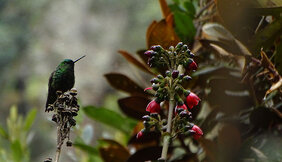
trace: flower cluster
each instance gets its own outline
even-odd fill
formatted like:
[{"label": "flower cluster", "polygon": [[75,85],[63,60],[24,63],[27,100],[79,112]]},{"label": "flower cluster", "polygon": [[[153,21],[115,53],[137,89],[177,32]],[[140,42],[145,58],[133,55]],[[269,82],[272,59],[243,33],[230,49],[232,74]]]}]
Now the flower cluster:
[{"label": "flower cluster", "polygon": [[162,110],[162,103],[172,100],[175,104],[174,111],[174,117],[172,121],[172,129],[171,136],[175,136],[180,134],[187,135],[192,135],[196,139],[200,138],[203,134],[202,130],[197,126],[190,122],[192,116],[188,109],[191,109],[198,105],[200,98],[194,93],[187,90],[183,88],[182,84],[192,79],[190,75],[186,75],[185,71],[197,70],[197,65],[193,59],[194,55],[188,48],[186,45],[181,42],[174,47],[172,46],[167,50],[163,49],[160,45],[152,46],[150,50],[146,51],[144,54],[149,57],[148,61],[148,65],[151,67],[162,65],[165,66],[166,64],[168,70],[166,71],[165,75],[159,75],[151,80],[152,86],[144,90],[154,90],[154,98],[147,106],[145,110],[151,114],[143,117],[144,121],[144,128],[137,134],[137,138],[141,138],[145,132],[152,130],[157,131],[163,133],[167,128],[166,120],[161,120],[160,115],[159,115]]},{"label": "flower cluster", "polygon": [[55,113],[52,117],[52,121],[53,121],[57,124],[58,128],[57,136],[58,134],[57,143],[57,147],[61,148],[62,143],[63,145],[65,139],[68,139],[66,143],[67,146],[72,146],[72,142],[70,140],[70,128],[76,125],[76,121],[73,117],[78,115],[79,107],[77,100],[77,90],[73,87],[71,90],[64,93],[61,92],[63,91],[57,91],[57,97],[56,101],[52,104],[49,105],[50,109],[54,111]]}]

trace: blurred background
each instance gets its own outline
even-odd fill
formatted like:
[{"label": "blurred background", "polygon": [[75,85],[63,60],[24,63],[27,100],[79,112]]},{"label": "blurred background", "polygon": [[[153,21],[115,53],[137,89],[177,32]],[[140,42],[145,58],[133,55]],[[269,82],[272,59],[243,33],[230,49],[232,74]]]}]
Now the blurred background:
[{"label": "blurred background", "polygon": [[[133,74],[130,66],[117,54],[117,50],[122,49],[126,49],[130,51],[134,51],[139,47],[145,48],[145,37],[146,29],[153,19],[161,19],[161,14],[160,9],[157,1],[147,0],[143,1],[133,0],[128,1],[100,0],[63,1],[31,0],[24,1],[16,0],[14,1],[0,0],[0,15],[1,19],[0,26],[0,86],[2,90],[0,94],[1,119],[1,124],[5,129],[5,124],[12,105],[17,106],[19,114],[26,115],[31,108],[35,108],[37,111],[35,122],[31,129],[32,139],[29,143],[31,156],[31,161],[43,161],[43,159],[54,154],[56,145],[55,125],[51,121],[51,114],[44,113],[44,106],[46,101],[48,80],[51,73],[62,60],[68,58],[73,60],[83,55],[87,55],[85,59],[75,66],[75,70],[76,82],[75,87],[77,88],[81,105],[103,105],[106,99],[110,96],[110,100],[120,94],[112,89],[103,77],[104,73],[114,71],[121,71]],[[100,130],[95,130],[95,136],[101,136]]]},{"label": "blurred background", "polygon": [[[80,112],[76,118],[77,122],[70,135],[75,147],[63,147],[61,161],[77,161],[88,162],[96,161],[135,161],[143,156],[147,160],[157,160],[160,141],[159,135],[139,142],[135,140],[136,133],[143,128],[141,118],[145,113],[145,107],[151,97],[147,95],[133,92],[150,86],[149,80],[157,73],[162,73],[161,69],[145,70],[141,71],[135,66],[137,61],[132,61],[128,55],[132,56],[146,66],[146,58],[142,57],[144,50],[157,43],[167,47],[183,40],[195,54],[199,69],[195,74],[190,74],[195,80],[185,86],[199,95],[202,100],[201,104],[192,111],[194,122],[203,128],[204,136],[199,142],[189,138],[176,140],[176,145],[183,144],[181,148],[177,148],[170,155],[171,161],[282,161],[282,153],[280,148],[282,143],[281,111],[282,103],[281,95],[282,15],[281,0],[253,0],[247,3],[243,0],[169,0],[167,5],[164,0],[78,0],[63,0],[59,1],[49,0],[0,0],[0,121],[0,161],[43,161],[48,157],[54,158],[56,147],[56,125],[51,120],[53,114],[44,112],[47,95],[48,78],[60,62],[66,59],[74,60],[85,54],[87,56],[75,65],[75,87],[78,91],[79,105],[86,110]],[[97,109],[107,109],[101,117],[88,114]],[[120,73],[129,78],[113,77],[113,73]],[[124,50],[121,56],[117,50]]]}]

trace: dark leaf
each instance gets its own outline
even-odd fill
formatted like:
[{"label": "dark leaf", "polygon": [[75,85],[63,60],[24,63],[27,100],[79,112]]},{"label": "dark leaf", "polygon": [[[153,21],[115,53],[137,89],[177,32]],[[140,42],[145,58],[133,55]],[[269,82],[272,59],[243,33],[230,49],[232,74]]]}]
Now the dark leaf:
[{"label": "dark leaf", "polygon": [[280,36],[280,40],[276,45],[276,49],[274,53],[274,60],[275,66],[280,75],[282,74],[282,35]]},{"label": "dark leaf", "polygon": [[123,146],[117,142],[112,140],[104,139],[103,139],[99,141],[101,141],[106,144],[99,148],[99,151],[101,156],[104,161],[105,162],[122,162],[126,161],[127,158],[128,160],[129,155],[130,155],[128,150]]},{"label": "dark leaf", "polygon": [[212,141],[208,139],[202,138],[200,138],[199,141],[208,158],[212,161],[216,161],[218,149],[217,150],[217,145]]},{"label": "dark leaf", "polygon": [[163,19],[164,20],[162,20],[158,22],[154,21],[149,27],[147,31],[146,37],[147,43],[147,48],[149,48],[153,45],[160,45],[164,48],[167,49],[171,46],[175,46],[180,40],[176,34],[171,24],[170,26],[167,21]]},{"label": "dark leaf", "polygon": [[145,65],[138,60],[131,55],[133,54],[129,54],[127,51],[119,50],[118,52],[123,56],[125,57],[128,62],[130,62],[136,66],[140,69],[144,71],[145,72],[152,74],[155,74],[151,72],[148,66]]},{"label": "dark leaf", "polygon": [[216,114],[217,116],[218,112],[217,110],[212,110],[204,120],[202,124],[200,125],[202,130],[204,130],[202,131],[206,133],[204,134],[206,134],[214,128],[214,127],[217,123],[218,122],[214,119],[216,119]]},{"label": "dark leaf", "polygon": [[111,84],[111,86],[119,90],[121,90],[130,93],[130,94],[145,95],[143,88],[142,88],[133,81],[126,76],[122,74],[116,73],[109,73],[104,75],[109,83]]},{"label": "dark leaf", "polygon": [[[139,150],[132,155],[127,159],[127,162],[142,162],[152,160],[156,160],[161,157],[161,155],[162,147],[160,146],[155,146],[153,147],[147,147]],[[170,148],[169,150],[170,152],[172,148]]]},{"label": "dark leaf", "polygon": [[252,42],[251,45],[252,49],[252,53],[256,55],[254,56],[258,56],[262,47],[266,49],[273,45],[274,42],[276,38],[277,38],[281,35],[282,31],[282,17],[279,18],[281,19],[278,19],[273,22],[265,27],[262,31],[258,32],[250,42]]},{"label": "dark leaf", "polygon": [[240,149],[241,143],[241,135],[238,129],[239,128],[237,128],[231,124],[225,124],[220,130],[218,134],[218,146],[220,150],[221,150],[224,155],[230,158],[234,156],[238,151]]},{"label": "dark leaf", "polygon": [[141,120],[144,115],[148,114],[145,110],[147,105],[150,101],[150,100],[144,97],[134,96],[130,97],[128,97],[120,99],[118,101],[119,106],[122,111],[127,115],[138,120]]},{"label": "dark leaf", "polygon": [[258,107],[252,111],[250,115],[250,123],[257,128],[264,128],[266,129],[270,127],[271,125],[275,124],[275,121],[279,120],[279,119],[276,113],[272,111],[271,110],[271,109],[263,107]]},{"label": "dark leaf", "polygon": [[269,16],[267,15],[272,15],[276,17],[279,17],[280,15],[281,12],[282,14],[282,8],[281,6],[279,7],[273,7],[257,8],[253,8],[251,9],[254,14],[258,15]]},{"label": "dark leaf", "polygon": [[224,26],[231,32],[234,37],[244,44],[248,44],[250,40],[253,36],[256,28],[261,18],[261,16],[256,15],[251,12],[250,8],[253,8],[253,5],[251,1],[241,0],[232,1],[228,0],[216,0],[217,10],[218,13],[223,22]]},{"label": "dark leaf", "polygon": [[125,117],[114,111],[104,108],[100,108],[92,106],[86,106],[88,107],[84,107],[83,110],[86,114],[89,117],[93,119],[108,125],[117,129],[127,134],[130,134],[132,130],[137,123],[135,120]]}]

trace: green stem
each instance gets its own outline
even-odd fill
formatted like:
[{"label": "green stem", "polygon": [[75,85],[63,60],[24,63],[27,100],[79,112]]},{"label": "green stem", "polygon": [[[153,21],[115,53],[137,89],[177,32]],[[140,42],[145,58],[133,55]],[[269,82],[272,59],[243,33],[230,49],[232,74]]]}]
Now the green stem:
[{"label": "green stem", "polygon": [[171,92],[170,95],[169,106],[168,121],[166,133],[165,133],[163,141],[163,146],[162,150],[161,159],[162,159],[166,160],[167,158],[168,147],[169,147],[171,136],[171,129],[173,113],[173,110],[175,106],[174,95],[175,94]]}]

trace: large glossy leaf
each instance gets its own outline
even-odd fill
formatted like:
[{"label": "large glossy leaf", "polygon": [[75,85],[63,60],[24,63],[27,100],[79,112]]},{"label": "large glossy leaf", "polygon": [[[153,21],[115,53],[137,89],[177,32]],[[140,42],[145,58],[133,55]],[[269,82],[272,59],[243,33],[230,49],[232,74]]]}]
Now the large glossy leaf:
[{"label": "large glossy leaf", "polygon": [[129,54],[127,51],[119,50],[118,52],[124,57],[125,57],[128,62],[130,62],[136,66],[140,69],[144,71],[145,72],[152,74],[154,74],[153,71],[152,73],[148,66],[145,65],[138,60],[131,55],[133,54]]},{"label": "large glossy leaf", "polygon": [[121,110],[127,115],[138,120],[142,120],[141,119],[144,115],[148,114],[145,110],[147,105],[150,101],[150,100],[144,97],[134,96],[129,97],[123,98],[118,100],[118,104],[119,104]]},{"label": "large glossy leaf", "polygon": [[252,1],[240,0],[233,1],[227,0],[216,0],[217,10],[218,13],[220,17],[223,22],[222,24],[234,35],[236,39],[237,39],[244,44],[247,44],[254,34],[254,32],[261,18],[261,16],[256,16],[258,15],[251,14],[250,9],[254,7],[252,3]]},{"label": "large glossy leaf", "polygon": [[224,154],[230,156],[228,157],[233,157],[237,152],[239,149],[241,145],[241,135],[239,130],[234,125],[230,124],[227,124],[223,126],[218,133],[218,146],[219,148]]},{"label": "large glossy leaf", "polygon": [[109,73],[104,75],[109,83],[111,84],[111,86],[119,90],[121,90],[127,92],[131,94],[141,95],[145,95],[144,94],[143,88],[142,88],[129,78],[126,76],[122,74],[118,73]]},{"label": "large glossy leaf", "polygon": [[114,111],[104,108],[92,106],[87,106],[82,109],[88,117],[89,117],[100,122],[117,129],[127,134],[130,134],[132,130],[137,123],[135,120],[125,117]]},{"label": "large glossy leaf", "polygon": [[228,78],[217,78],[210,80],[209,85],[211,89],[210,93],[208,95],[207,99],[211,106],[213,108],[225,113],[232,114],[244,109],[248,108],[253,105],[253,101],[249,94],[248,87],[247,85],[240,83],[240,78],[232,77]]},{"label": "large glossy leaf", "polygon": [[202,130],[204,130],[202,131],[206,133],[204,134],[206,134],[212,130],[217,123],[216,119],[215,118],[218,113],[218,111],[216,110],[212,110],[204,120],[202,124],[200,125]]},{"label": "large glossy leaf", "polygon": [[202,147],[210,161],[216,161],[218,151],[216,143],[215,143],[212,141],[208,139],[200,138],[199,141]]},{"label": "large glossy leaf", "polygon": [[203,26],[202,31],[203,29],[203,37],[206,39],[202,39],[201,42],[201,43],[205,45],[207,43],[212,45],[216,45],[222,48],[226,51],[234,55],[251,55],[247,48],[239,41],[223,26],[217,23],[207,23]]}]

